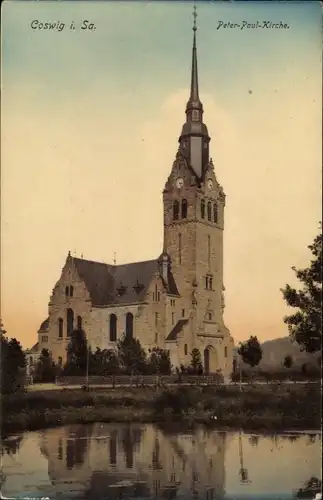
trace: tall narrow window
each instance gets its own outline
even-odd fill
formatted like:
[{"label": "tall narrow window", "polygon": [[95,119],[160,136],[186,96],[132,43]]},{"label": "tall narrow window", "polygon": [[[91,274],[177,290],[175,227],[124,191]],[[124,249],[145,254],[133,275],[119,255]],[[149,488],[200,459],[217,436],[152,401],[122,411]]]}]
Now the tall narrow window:
[{"label": "tall narrow window", "polygon": [[133,337],[133,314],[131,313],[127,313],[126,316],[126,334],[130,336],[131,337]]},{"label": "tall narrow window", "polygon": [[187,344],[184,344],[184,355],[187,355],[188,353],[188,348]]},{"label": "tall narrow window", "polygon": [[213,278],[211,277],[209,277],[209,289],[212,290],[213,280]]},{"label": "tall narrow window", "polygon": [[61,338],[63,337],[63,319],[61,318],[59,318],[58,323],[58,337]]},{"label": "tall narrow window", "polygon": [[207,205],[207,209],[208,221],[211,221],[212,217],[212,208],[210,200]]},{"label": "tall narrow window", "polygon": [[69,294],[69,286],[66,286],[65,289],[65,295],[68,296]]},{"label": "tall narrow window", "polygon": [[182,213],[182,219],[187,218],[187,200],[185,199],[182,200],[182,205],[181,209]]},{"label": "tall narrow window", "polygon": [[74,292],[73,286],[70,286],[69,289],[69,294],[72,298],[73,296],[73,290]]},{"label": "tall narrow window", "polygon": [[227,358],[228,353],[227,346],[225,346],[224,351],[224,356]]},{"label": "tall narrow window", "polygon": [[205,202],[203,198],[201,201],[201,207],[200,205],[201,213],[201,218],[204,219],[205,215]]},{"label": "tall narrow window", "polygon": [[173,220],[178,220],[179,216],[179,203],[176,199],[173,204]]},{"label": "tall narrow window", "polygon": [[172,312],[172,325],[174,325],[175,321],[175,314],[176,313]]},{"label": "tall narrow window", "polygon": [[67,308],[67,336],[71,336],[72,333],[74,328],[74,314],[73,310],[69,308],[68,310]]},{"label": "tall narrow window", "polygon": [[80,331],[82,328],[82,318],[81,316],[77,316],[77,327]]},{"label": "tall narrow window", "polygon": [[182,250],[182,237],[181,233],[179,233],[178,238],[178,244],[179,260],[179,264],[181,264],[182,258],[182,254],[181,256]]},{"label": "tall narrow window", "polygon": [[111,314],[110,316],[110,320],[109,329],[110,329],[109,333],[110,341],[116,341],[117,339],[117,318],[115,314]]},{"label": "tall narrow window", "polygon": [[208,289],[209,285],[209,278],[210,277],[206,276],[205,281],[205,288]]},{"label": "tall narrow window", "polygon": [[210,235],[208,235],[208,239],[207,243],[208,247],[208,265],[210,268],[211,260],[211,240]]},{"label": "tall narrow window", "polygon": [[218,210],[217,203],[214,203],[213,209],[214,221],[216,224],[218,221]]},{"label": "tall narrow window", "polygon": [[158,312],[156,312],[155,315],[155,325],[159,324],[158,323]]}]

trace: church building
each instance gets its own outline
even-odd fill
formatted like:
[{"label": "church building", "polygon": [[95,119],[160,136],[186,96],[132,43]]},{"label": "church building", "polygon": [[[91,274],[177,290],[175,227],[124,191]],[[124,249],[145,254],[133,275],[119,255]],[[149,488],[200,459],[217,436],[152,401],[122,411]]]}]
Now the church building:
[{"label": "church building", "polygon": [[74,257],[69,253],[59,279],[54,288],[49,302],[48,317],[41,325],[38,334],[38,349],[48,348],[56,362],[65,363],[66,349],[72,330],[81,326],[86,334],[91,348],[112,349],[125,332],[135,336],[146,350],[156,347],[169,350],[172,366],[190,365],[192,348],[199,349],[206,374],[221,371],[226,379],[232,371],[233,353],[233,339],[224,323],[223,242],[225,194],[217,179],[215,169],[210,154],[210,138],[207,127],[203,120],[203,106],[199,96],[195,13],[194,21],[190,94],[185,111],[186,117],[178,141],[178,150],[163,191],[164,221],[164,244],[160,256],[153,260],[118,265],[92,261]]}]

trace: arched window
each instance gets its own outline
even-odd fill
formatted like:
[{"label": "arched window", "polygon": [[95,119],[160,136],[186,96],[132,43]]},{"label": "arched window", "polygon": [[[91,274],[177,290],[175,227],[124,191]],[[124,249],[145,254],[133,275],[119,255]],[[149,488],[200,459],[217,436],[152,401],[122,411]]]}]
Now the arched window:
[{"label": "arched window", "polygon": [[117,339],[117,318],[115,314],[111,314],[110,317],[110,323],[109,328],[110,332],[110,341],[116,341]]},{"label": "arched window", "polygon": [[68,296],[69,294],[69,286],[66,286],[65,289],[65,295]]},{"label": "arched window", "polygon": [[73,291],[73,286],[70,286],[69,289],[69,294],[72,298],[73,297],[73,293],[74,289]]},{"label": "arched window", "polygon": [[64,319],[60,318],[58,320],[58,334],[59,338],[62,338],[63,336],[63,320]]},{"label": "arched window", "polygon": [[74,328],[74,314],[73,310],[69,308],[68,310],[67,308],[67,336],[71,336],[72,333]]},{"label": "arched window", "polygon": [[203,218],[204,220],[205,214],[205,202],[203,198],[201,201],[201,207],[200,205],[201,213],[201,218]]},{"label": "arched window", "polygon": [[188,353],[188,348],[187,344],[184,344],[184,355],[187,355]]},{"label": "arched window", "polygon": [[217,223],[218,221],[218,208],[216,203],[215,202],[213,208],[213,212],[214,222]]},{"label": "arched window", "polygon": [[187,218],[187,201],[188,200],[184,199],[182,201],[181,213],[182,211],[182,219]]},{"label": "arched window", "polygon": [[80,331],[82,328],[82,318],[81,316],[77,316],[77,327]]},{"label": "arched window", "polygon": [[212,216],[211,212],[212,208],[211,206],[211,202],[209,201],[207,205],[207,209],[208,221],[211,221]]},{"label": "arched window", "polygon": [[173,220],[178,220],[179,216],[179,203],[176,199],[173,204]]},{"label": "arched window", "polygon": [[133,336],[133,314],[131,313],[127,313],[126,316],[126,335]]}]

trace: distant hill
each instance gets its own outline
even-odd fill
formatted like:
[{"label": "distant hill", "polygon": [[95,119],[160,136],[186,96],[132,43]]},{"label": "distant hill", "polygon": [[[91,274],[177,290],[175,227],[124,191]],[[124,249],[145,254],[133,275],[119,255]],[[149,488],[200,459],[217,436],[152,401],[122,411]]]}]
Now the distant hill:
[{"label": "distant hill", "polygon": [[261,344],[263,357],[257,368],[265,370],[268,369],[277,369],[282,367],[283,365],[284,358],[289,355],[293,358],[293,365],[300,367],[304,362],[308,365],[317,364],[317,359],[320,354],[320,352],[314,354],[310,354],[301,351],[300,346],[296,343],[291,341],[290,337],[283,337],[267,341]]}]

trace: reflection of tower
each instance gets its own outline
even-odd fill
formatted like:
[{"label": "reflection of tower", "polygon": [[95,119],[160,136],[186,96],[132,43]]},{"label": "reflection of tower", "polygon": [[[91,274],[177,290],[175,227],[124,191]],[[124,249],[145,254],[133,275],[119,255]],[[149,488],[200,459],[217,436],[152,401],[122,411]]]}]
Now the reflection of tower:
[{"label": "reflection of tower", "polygon": [[134,459],[134,449],[132,435],[131,430],[130,428],[126,428],[123,433],[123,440],[122,440],[124,452],[125,464],[127,469],[131,468],[133,467]]},{"label": "reflection of tower", "polygon": [[115,466],[117,462],[117,432],[116,430],[112,430],[110,434],[109,445],[109,449],[110,465]]},{"label": "reflection of tower", "polygon": [[242,434],[240,430],[239,435],[239,447],[240,467],[240,471],[239,471],[241,483],[249,483],[251,482],[248,477],[248,471],[245,467],[244,469],[243,455],[242,438]]}]

